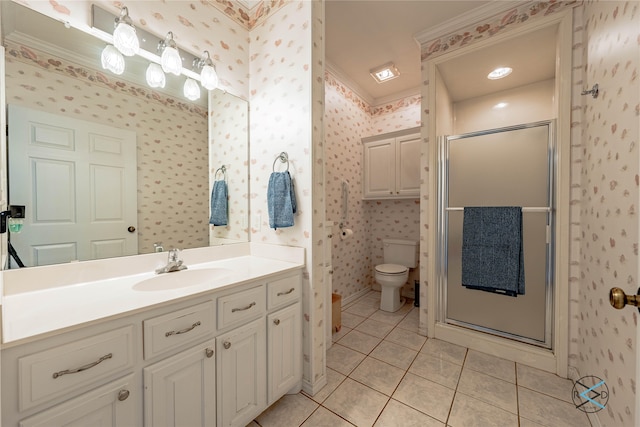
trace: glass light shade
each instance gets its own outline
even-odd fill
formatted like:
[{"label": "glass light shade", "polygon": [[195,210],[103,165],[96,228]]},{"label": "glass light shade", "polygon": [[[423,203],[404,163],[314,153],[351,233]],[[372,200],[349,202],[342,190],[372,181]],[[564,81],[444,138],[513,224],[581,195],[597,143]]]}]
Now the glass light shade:
[{"label": "glass light shade", "polygon": [[200,89],[196,81],[188,77],[185,82],[183,92],[185,97],[190,100],[194,101],[200,98]]},{"label": "glass light shade", "polygon": [[164,88],[166,84],[166,78],[164,73],[162,69],[158,64],[154,63],[150,63],[146,71],[146,80],[148,85],[153,88]]},{"label": "glass light shade", "polygon": [[216,71],[214,67],[209,65],[204,65],[201,71],[201,84],[205,89],[210,90],[217,88],[219,79],[218,78]]},{"label": "glass light shade", "polygon": [[124,22],[117,23],[117,25],[113,33],[114,45],[124,56],[132,56],[138,53],[139,49],[139,41],[134,27]]},{"label": "glass light shade", "polygon": [[108,70],[117,75],[121,75],[124,71],[125,67],[125,63],[124,58],[120,52],[112,45],[107,45],[103,51],[102,50],[101,59],[102,67],[107,70]]},{"label": "glass light shade", "polygon": [[171,73],[176,75],[180,75],[182,70],[182,60],[177,49],[173,47],[169,46],[165,46],[161,56],[161,63],[163,71],[167,73]]}]

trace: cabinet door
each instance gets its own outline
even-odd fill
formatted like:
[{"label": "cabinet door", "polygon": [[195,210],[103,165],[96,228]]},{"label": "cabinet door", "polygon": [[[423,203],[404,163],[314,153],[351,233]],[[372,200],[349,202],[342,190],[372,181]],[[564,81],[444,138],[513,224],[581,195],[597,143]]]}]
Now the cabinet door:
[{"label": "cabinet door", "polygon": [[300,302],[271,314],[267,318],[268,340],[267,344],[268,360],[268,405],[272,404],[298,383],[302,380],[302,358],[301,325]]},{"label": "cabinet door", "polygon": [[245,426],[250,422],[266,408],[266,327],[263,317],[217,338],[217,367],[218,379],[217,384],[218,426]]},{"label": "cabinet door", "polygon": [[395,196],[412,196],[419,197],[420,189],[420,134],[410,135],[396,138],[396,166],[395,179],[396,183]]},{"label": "cabinet door", "polygon": [[20,427],[73,427],[96,426],[106,427],[133,426],[140,424],[135,414],[139,412],[139,399],[136,392],[139,388],[134,382],[134,374],[105,385],[73,399],[53,407],[20,422]]},{"label": "cabinet door", "polygon": [[395,143],[394,138],[368,142],[363,145],[364,154],[363,169],[364,167],[363,186],[363,198],[376,198],[393,196],[395,191],[395,156],[396,152],[394,147]]},{"label": "cabinet door", "polygon": [[144,369],[144,387],[145,415],[144,422],[146,427],[211,426],[216,426],[215,395],[215,339],[207,342],[159,362]]}]

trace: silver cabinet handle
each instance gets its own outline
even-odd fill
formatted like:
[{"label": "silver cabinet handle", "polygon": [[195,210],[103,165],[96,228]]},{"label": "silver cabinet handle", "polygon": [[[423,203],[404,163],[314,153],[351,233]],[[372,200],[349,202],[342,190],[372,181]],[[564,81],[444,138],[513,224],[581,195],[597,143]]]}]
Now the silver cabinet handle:
[{"label": "silver cabinet handle", "polygon": [[186,333],[196,328],[196,327],[201,325],[201,324],[200,320],[192,324],[192,326],[178,331],[170,331],[165,333],[165,337],[168,337],[172,335],[177,335]]},{"label": "silver cabinet handle", "polygon": [[209,348],[206,348],[205,353],[207,358],[209,358],[213,357],[214,354],[214,350]]},{"label": "silver cabinet handle", "polygon": [[118,394],[118,399],[119,401],[123,401],[127,399],[128,398],[130,393],[128,390],[124,389],[122,390],[120,390]]},{"label": "silver cabinet handle", "polygon": [[225,341],[223,344],[223,345],[225,349],[229,349],[231,347],[231,343],[229,341]]},{"label": "silver cabinet handle", "polygon": [[280,324],[280,320],[276,318],[273,322],[276,326]]},{"label": "silver cabinet handle", "polygon": [[53,372],[53,378],[55,379],[63,375],[72,374],[84,371],[94,367],[99,364],[108,359],[113,358],[112,353],[110,353],[104,356],[103,356],[96,361],[82,366],[78,368],[70,369],[57,372]]},{"label": "silver cabinet handle", "polygon": [[291,288],[287,291],[277,293],[277,296],[281,296],[290,294],[296,289],[292,287],[293,288]]},{"label": "silver cabinet handle", "polygon": [[251,302],[248,306],[241,308],[234,308],[230,311],[233,313],[234,312],[240,311],[244,311],[249,309],[256,305],[256,302]]}]

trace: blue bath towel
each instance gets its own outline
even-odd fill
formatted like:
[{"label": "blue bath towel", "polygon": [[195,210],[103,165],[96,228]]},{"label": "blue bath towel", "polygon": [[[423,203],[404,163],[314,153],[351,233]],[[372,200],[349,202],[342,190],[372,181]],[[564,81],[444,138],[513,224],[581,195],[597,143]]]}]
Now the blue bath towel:
[{"label": "blue bath towel", "polygon": [[462,285],[469,288],[504,294],[511,296],[524,295],[525,291],[522,228],[522,207],[464,207],[462,253]]},{"label": "blue bath towel", "polygon": [[224,180],[214,181],[214,184],[211,195],[211,214],[209,223],[215,226],[225,226],[228,222],[228,196],[227,185]]},{"label": "blue bath towel", "polygon": [[270,228],[276,229],[279,228],[290,227],[294,225],[294,215],[297,209],[293,183],[289,171],[283,172],[273,172],[270,177],[268,186],[267,199],[268,204],[269,224]]}]

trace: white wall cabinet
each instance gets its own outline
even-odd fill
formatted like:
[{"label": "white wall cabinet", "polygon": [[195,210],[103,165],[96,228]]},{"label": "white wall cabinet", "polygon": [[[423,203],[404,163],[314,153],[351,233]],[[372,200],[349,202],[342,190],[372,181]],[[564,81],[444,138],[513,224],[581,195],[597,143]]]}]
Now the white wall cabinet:
[{"label": "white wall cabinet", "polygon": [[144,381],[144,422],[146,427],[156,427],[160,426],[175,427],[185,426],[198,427],[216,426],[216,383],[215,340],[211,340],[143,369]]},{"label": "white wall cabinet", "polygon": [[95,426],[144,426],[148,427],[205,426],[245,426],[285,393],[300,391],[302,382],[302,325],[301,304],[302,284],[300,270],[276,275],[265,280],[245,283],[127,315],[2,349],[2,427]]},{"label": "white wall cabinet", "polygon": [[420,147],[421,137],[418,129],[365,138],[362,140],[363,144],[363,199],[418,198],[420,191]]},{"label": "white wall cabinet", "polygon": [[264,319],[259,319],[217,338],[218,366],[218,426],[245,426],[266,408],[266,333]]}]

